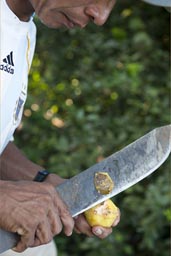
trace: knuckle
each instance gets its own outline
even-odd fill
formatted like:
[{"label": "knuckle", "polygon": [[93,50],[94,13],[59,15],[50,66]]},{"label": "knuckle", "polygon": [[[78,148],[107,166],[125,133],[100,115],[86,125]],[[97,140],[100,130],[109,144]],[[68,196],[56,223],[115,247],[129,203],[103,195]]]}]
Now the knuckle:
[{"label": "knuckle", "polygon": [[43,207],[39,207],[39,208],[36,215],[36,219],[38,219],[43,218],[44,220],[45,211],[45,207],[41,206]]},{"label": "knuckle", "polygon": [[44,187],[45,186],[47,191],[49,194],[53,194],[56,193],[55,189],[52,184],[48,183],[44,183]]},{"label": "knuckle", "polygon": [[58,226],[57,224],[53,231],[53,234],[54,236],[59,234],[60,232],[61,234],[62,228],[62,224],[58,224]]},{"label": "knuckle", "polygon": [[27,242],[27,247],[32,247],[34,243],[34,239],[33,238],[31,239]]},{"label": "knuckle", "polygon": [[36,228],[41,222],[45,221],[46,217],[47,219],[46,214],[46,209],[42,208],[39,208],[39,209],[35,215],[34,214],[34,218],[32,218],[31,222],[30,227],[32,227],[32,230]]},{"label": "knuckle", "polygon": [[67,206],[63,203],[63,207],[60,209],[59,210],[60,215],[63,216],[63,217],[68,219],[68,218],[73,220],[73,222],[74,222],[73,218],[72,218],[70,213],[68,209],[67,210]]},{"label": "knuckle", "polygon": [[51,196],[49,195],[51,194],[46,193],[42,199],[44,202],[44,203],[49,204],[52,200]]},{"label": "knuckle", "polygon": [[26,248],[26,245],[22,244],[17,245],[15,248],[12,249],[12,250],[19,253],[24,252],[22,251],[26,250],[27,246]]},{"label": "knuckle", "polygon": [[71,217],[71,216],[67,208],[65,206],[62,212],[62,216],[63,215],[67,217]]},{"label": "knuckle", "polygon": [[46,238],[44,242],[44,244],[46,244],[50,242],[53,238],[54,237],[50,236]]}]

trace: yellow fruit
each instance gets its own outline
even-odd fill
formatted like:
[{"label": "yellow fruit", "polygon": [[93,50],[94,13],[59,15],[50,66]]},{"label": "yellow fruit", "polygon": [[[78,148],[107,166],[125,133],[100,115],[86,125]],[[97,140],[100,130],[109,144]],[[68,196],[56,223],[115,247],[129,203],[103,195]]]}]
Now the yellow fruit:
[{"label": "yellow fruit", "polygon": [[111,227],[114,222],[118,216],[119,215],[119,211],[117,206],[109,199],[99,204],[84,212],[85,217],[87,221],[91,227],[96,226]]}]

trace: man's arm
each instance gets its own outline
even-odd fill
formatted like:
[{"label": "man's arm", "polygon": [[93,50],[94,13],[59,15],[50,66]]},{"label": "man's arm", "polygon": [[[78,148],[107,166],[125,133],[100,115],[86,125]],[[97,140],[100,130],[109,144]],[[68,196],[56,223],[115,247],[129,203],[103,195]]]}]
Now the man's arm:
[{"label": "man's arm", "polygon": [[[10,180],[15,181],[24,180],[28,180],[32,181],[36,175],[38,171],[45,169],[41,166],[34,163],[27,158],[12,142],[9,142],[9,143],[4,151],[0,157],[0,179],[3,180]],[[47,178],[46,181],[50,183],[55,186],[64,182],[64,179],[60,178],[59,176],[54,174],[50,174]]]},{"label": "man's arm", "polygon": [[0,179],[3,180],[11,180],[15,181],[22,180],[33,180],[37,173],[39,171],[43,169],[44,168],[32,162],[11,142],[10,142],[0,157]]}]

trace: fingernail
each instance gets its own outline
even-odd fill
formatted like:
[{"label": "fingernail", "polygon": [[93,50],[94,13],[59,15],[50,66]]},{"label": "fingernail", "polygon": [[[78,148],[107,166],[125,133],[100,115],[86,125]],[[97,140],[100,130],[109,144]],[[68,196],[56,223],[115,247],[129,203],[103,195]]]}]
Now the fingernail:
[{"label": "fingernail", "polygon": [[103,231],[99,228],[98,228],[94,230],[93,233],[98,236],[101,235],[102,235]]},{"label": "fingernail", "polygon": [[72,232],[71,232],[67,234],[68,237],[72,235]]}]

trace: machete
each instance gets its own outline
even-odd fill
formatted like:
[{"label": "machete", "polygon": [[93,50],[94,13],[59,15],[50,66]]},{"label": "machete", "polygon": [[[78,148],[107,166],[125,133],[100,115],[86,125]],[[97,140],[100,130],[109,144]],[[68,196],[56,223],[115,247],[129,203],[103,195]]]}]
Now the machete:
[{"label": "machete", "polygon": [[[119,151],[106,158],[102,161],[73,177],[57,187],[56,189],[67,206],[70,212],[73,217],[79,214],[101,202],[116,195],[130,187],[146,177],[162,165],[169,155],[171,151],[171,124],[166,126],[160,127],[153,130]],[[94,182],[95,174],[99,172],[105,172],[110,176],[114,183],[114,187],[110,193],[105,195],[100,194],[96,189]],[[15,246],[20,237],[16,234],[0,229],[0,253],[1,253]]]}]

